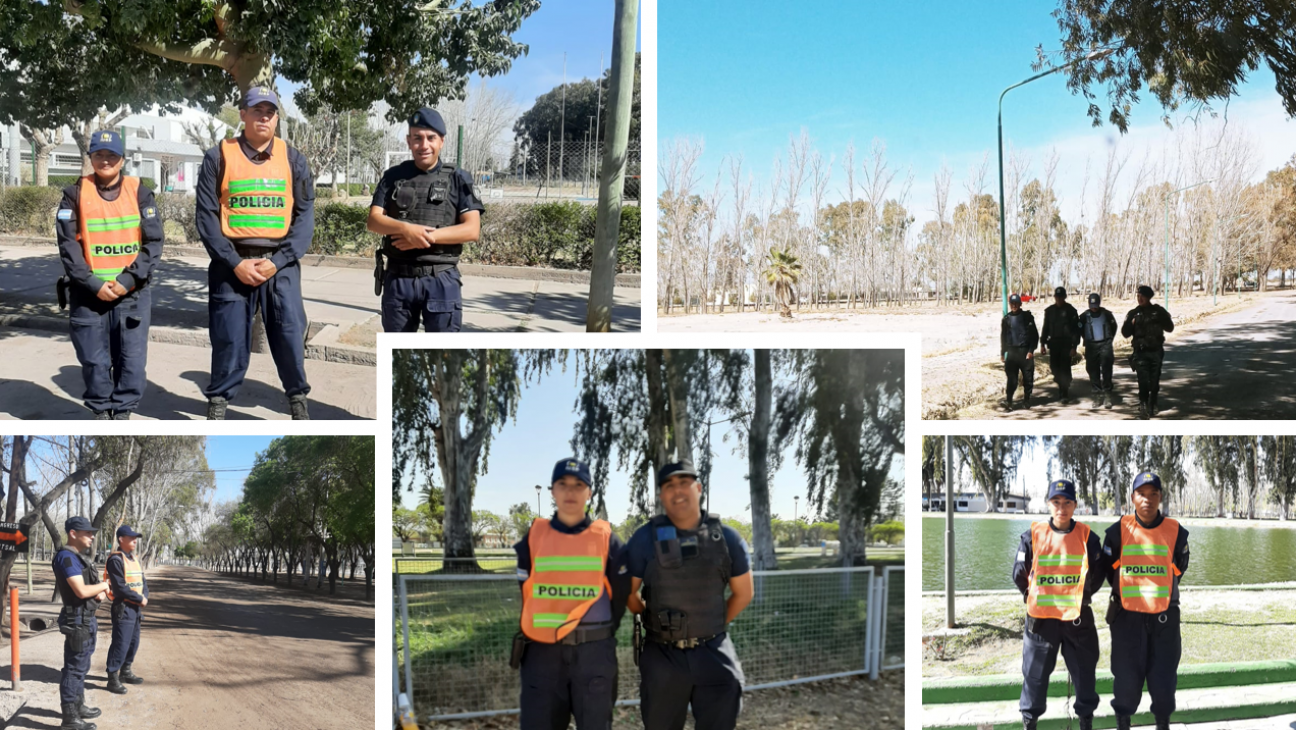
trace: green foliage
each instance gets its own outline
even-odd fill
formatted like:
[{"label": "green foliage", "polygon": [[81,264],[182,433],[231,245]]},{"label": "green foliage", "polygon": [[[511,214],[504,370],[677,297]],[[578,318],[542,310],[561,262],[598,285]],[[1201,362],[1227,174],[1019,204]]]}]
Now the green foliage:
[{"label": "green foliage", "polygon": [[[81,175],[63,175],[49,174],[47,184],[50,187],[61,189],[70,185],[77,184],[81,179]],[[155,179],[148,177],[140,177],[141,185],[155,191],[157,190],[157,185]]]},{"label": "green foliage", "polygon": [[200,241],[196,226],[196,210],[194,197],[180,193],[161,192],[155,195],[155,201],[158,212],[168,233],[167,240],[178,243],[195,242]]},{"label": "green foliage", "polygon": [[[1276,87],[1289,116],[1296,116],[1296,89],[1291,44],[1274,42],[1280,34],[1289,39],[1296,24],[1296,5],[1288,0],[1261,0],[1204,3],[1188,0],[1124,3],[1060,0],[1055,15],[1064,45],[1057,64],[1076,63],[1067,71],[1070,90],[1081,92],[1090,103],[1088,113],[1096,127],[1104,118],[1093,87],[1105,87],[1110,106],[1106,120],[1126,132],[1132,107],[1145,87],[1161,104],[1167,115],[1186,103],[1203,103],[1228,99],[1237,94],[1239,85],[1262,65],[1275,69]],[[1043,68],[1050,60],[1040,46],[1036,68]],[[1093,51],[1110,51],[1105,55],[1095,56]]]},{"label": "green foliage", "polygon": [[368,208],[341,203],[329,203],[315,208],[315,226],[310,253],[330,255],[355,255],[370,256],[381,240],[379,236],[367,231],[366,226]]},{"label": "green foliage", "polygon": [[50,236],[54,236],[54,214],[62,197],[61,190],[49,187],[24,186],[0,188],[0,232],[9,233],[24,233]]},{"label": "green foliage", "polygon": [[889,545],[893,545],[903,540],[905,529],[903,522],[893,520],[872,526],[869,531],[873,541],[885,543]]},{"label": "green foliage", "polygon": [[[611,71],[610,67],[598,82],[588,79],[567,83],[565,88],[561,84],[538,97],[532,107],[522,114],[515,123],[514,132],[520,139],[544,150],[550,139],[555,143],[564,138],[569,141],[581,140],[591,128],[590,117],[607,118],[609,97],[608,88]],[[640,54],[636,53],[630,137],[632,147],[640,138]],[[543,170],[543,161],[529,163],[531,169]]]}]

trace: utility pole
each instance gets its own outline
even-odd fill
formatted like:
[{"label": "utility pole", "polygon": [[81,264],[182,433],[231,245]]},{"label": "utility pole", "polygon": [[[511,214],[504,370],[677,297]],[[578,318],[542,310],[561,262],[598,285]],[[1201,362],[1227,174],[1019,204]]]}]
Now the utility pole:
[{"label": "utility pole", "polygon": [[560,137],[559,141],[560,145],[559,166],[559,197],[561,197],[563,186],[565,170],[564,166],[565,118],[566,74],[566,52],[564,52],[562,89],[563,89],[560,111]]},{"label": "utility pole", "polygon": [[600,165],[600,185],[587,317],[587,332],[609,332],[611,328],[611,313],[616,274],[617,250],[626,167],[626,156],[632,110],[635,38],[639,0],[616,0],[612,61],[609,89],[611,105],[602,161]]},{"label": "utility pole", "polygon": [[955,500],[953,485],[953,449],[951,436],[945,436],[946,455],[944,469],[946,521],[945,544],[946,628],[954,628],[956,624],[955,615],[954,526],[954,504]]}]

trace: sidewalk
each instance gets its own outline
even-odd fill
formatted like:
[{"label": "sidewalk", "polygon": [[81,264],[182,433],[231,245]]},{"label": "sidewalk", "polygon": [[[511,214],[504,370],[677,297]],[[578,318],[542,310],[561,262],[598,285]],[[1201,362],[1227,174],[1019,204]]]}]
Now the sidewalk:
[{"label": "sidewalk", "polygon": [[[584,331],[589,284],[573,282],[570,272],[465,265],[462,269],[464,281],[464,331],[518,331],[567,332]],[[323,257],[311,257],[302,268],[303,298],[313,337],[322,331],[321,325],[334,324],[338,346],[373,350],[380,327],[381,299],[374,295],[371,261],[355,261],[361,268],[338,265],[309,265]],[[64,271],[54,245],[20,245],[35,239],[0,240],[0,325],[67,331],[67,313],[58,311],[54,284]],[[153,327],[160,329],[161,341],[207,346],[207,258],[199,248],[167,245],[153,281]],[[640,331],[640,289],[619,285],[614,291],[613,327],[614,331]]]}]

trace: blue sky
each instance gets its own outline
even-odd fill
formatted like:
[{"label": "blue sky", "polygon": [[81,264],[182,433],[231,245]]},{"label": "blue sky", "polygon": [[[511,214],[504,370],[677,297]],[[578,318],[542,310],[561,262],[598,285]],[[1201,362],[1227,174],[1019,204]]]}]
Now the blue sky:
[{"label": "blue sky", "polygon": [[240,500],[242,493],[242,485],[255,461],[257,453],[264,451],[277,436],[208,436],[206,444],[208,467],[216,471],[215,476],[216,491],[212,503]]},{"label": "blue sky", "polygon": [[[570,366],[566,373],[555,372],[523,391],[519,404],[516,423],[510,422],[495,434],[491,447],[488,473],[479,477],[473,507],[507,515],[509,506],[525,501],[536,509],[536,484],[542,485],[541,503],[546,515],[553,510],[547,489],[555,461],[571,455],[570,443],[576,419],[573,409],[578,391],[574,370]],[[714,455],[711,483],[711,511],[750,522],[746,451],[732,453],[737,444],[732,436],[723,441],[730,424],[718,424],[712,428],[711,444]],[[788,443],[783,467],[775,474],[771,484],[772,511],[783,519],[792,519],[795,507],[794,496],[801,496],[798,515],[804,515],[806,508],[806,483],[804,472],[793,461],[794,443]],[[629,474],[612,470],[606,491],[609,519],[619,523],[627,516],[630,505]],[[419,494],[402,491],[402,504],[411,508],[419,502]],[[902,478],[903,458],[896,460],[895,476]],[[694,437],[699,450],[702,436],[699,432]],[[437,484],[442,484],[438,471]]]},{"label": "blue sky", "polygon": [[[1057,3],[1032,0],[973,3],[944,0],[918,3],[860,2],[809,3],[796,6],[759,0],[743,4],[662,0],[658,3],[658,136],[663,147],[676,136],[703,136],[707,148],[701,169],[711,175],[726,155],[742,153],[759,180],[767,177],[776,155],[785,151],[789,136],[806,127],[820,152],[837,155],[837,172],[848,141],[855,140],[857,168],[874,137],[885,141],[892,165],[912,168],[919,221],[929,205],[931,179],[944,160],[954,175],[953,196],[962,198],[961,182],[969,165],[991,153],[988,188],[995,185],[996,102],[1004,87],[1031,76],[1036,45],[1057,49],[1059,34],[1051,12]],[[1060,74],[1010,92],[1005,101],[1005,141],[1018,147],[1039,150],[1061,148],[1060,177],[1079,177],[1085,151],[1099,156],[1120,136],[1113,127],[1092,128],[1083,97],[1070,95]],[[1296,123],[1287,121],[1267,67],[1246,83],[1230,107],[1230,119],[1246,122],[1258,138],[1263,169],[1273,168],[1296,152]],[[1161,106],[1146,99],[1133,111],[1133,134],[1121,144],[1149,142],[1162,133]]]}]

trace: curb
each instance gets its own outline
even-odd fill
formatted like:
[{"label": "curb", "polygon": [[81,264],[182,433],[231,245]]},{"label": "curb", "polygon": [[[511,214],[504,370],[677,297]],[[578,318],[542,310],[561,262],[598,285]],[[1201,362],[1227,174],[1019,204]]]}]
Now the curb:
[{"label": "curb", "polygon": [[[590,284],[590,271],[528,267],[475,264],[465,264],[459,266],[461,273],[466,276],[582,284]],[[366,270],[372,271],[375,263],[371,257],[308,254],[299,260],[300,265]],[[0,245],[53,248],[56,244],[56,239],[33,236],[0,235]],[[208,254],[204,247],[167,242],[163,246],[163,258],[180,256],[206,258]],[[614,283],[619,287],[640,288],[641,274],[617,274]]]},{"label": "curb", "polygon": [[[1290,713],[1296,710],[1296,700],[1289,700],[1236,707],[1218,707],[1195,709],[1177,709],[1172,716],[1174,725],[1241,720],[1271,717]],[[1037,730],[1066,730],[1075,727],[1075,722],[1066,718],[1056,717],[1037,720]],[[921,727],[943,730],[981,730],[989,725],[984,723],[970,724],[925,724]],[[1131,726],[1153,726],[1156,720],[1149,710],[1132,715]],[[1101,715],[1096,713],[1093,718],[1093,728],[1116,728],[1116,718],[1112,715]],[[1010,725],[1020,724],[1019,715]],[[1010,724],[1000,723],[1001,727],[1006,727]]]},{"label": "curb", "polygon": [[[1272,660],[1270,661],[1180,665],[1178,672],[1178,689],[1186,689],[1296,682],[1296,660]],[[1022,679],[1021,675],[989,675],[980,677],[947,679],[923,679],[922,704],[929,705],[1015,700],[1021,696]],[[1065,697],[1068,693],[1066,677],[1055,674],[1050,680],[1047,697]],[[1113,693],[1111,671],[1097,672],[1097,690],[1100,695]]]},{"label": "curb", "polygon": [[[341,328],[331,323],[311,322],[311,330],[317,332],[306,341],[305,358],[341,364],[363,365],[377,367],[377,351],[347,346],[336,343]],[[149,330],[149,341],[154,342],[204,348],[210,348],[209,334],[205,329],[194,330],[163,326],[151,326]],[[0,326],[39,330],[67,334],[69,325],[65,319],[38,315],[10,314],[0,313]]]},{"label": "curb", "polygon": [[[1296,589],[1296,582],[1292,581],[1258,584],[1188,586],[1180,586],[1180,592],[1238,591],[1287,590]],[[985,589],[979,590],[955,591],[955,597],[1015,596],[1021,596],[1020,592],[1015,589]],[[945,590],[934,591],[922,591],[921,595],[926,598],[945,597]]]}]

